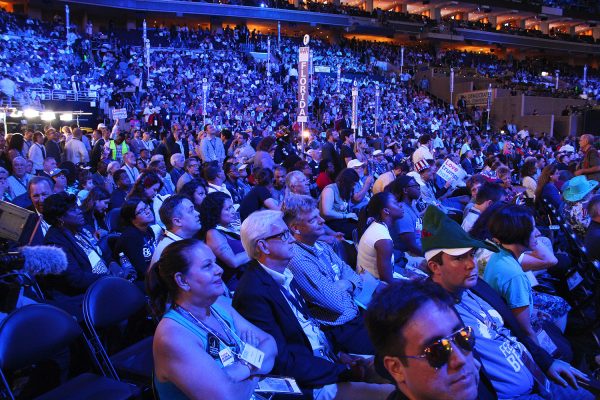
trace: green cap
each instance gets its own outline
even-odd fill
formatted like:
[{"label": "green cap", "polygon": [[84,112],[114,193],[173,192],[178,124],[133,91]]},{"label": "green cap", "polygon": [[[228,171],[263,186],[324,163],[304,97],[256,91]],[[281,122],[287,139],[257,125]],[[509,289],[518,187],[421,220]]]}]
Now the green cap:
[{"label": "green cap", "polygon": [[456,256],[461,255],[474,248],[484,248],[497,253],[498,249],[493,243],[478,240],[471,237],[458,223],[451,219],[439,209],[431,204],[426,210],[423,219],[423,225],[421,235],[422,248],[426,259],[430,259],[442,251],[448,254]]}]

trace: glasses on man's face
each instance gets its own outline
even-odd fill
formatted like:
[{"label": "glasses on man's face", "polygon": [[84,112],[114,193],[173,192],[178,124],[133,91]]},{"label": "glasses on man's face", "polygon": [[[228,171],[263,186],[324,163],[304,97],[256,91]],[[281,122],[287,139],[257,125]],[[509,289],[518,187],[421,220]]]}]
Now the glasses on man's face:
[{"label": "glasses on man's face", "polygon": [[472,327],[466,326],[446,337],[436,340],[425,348],[423,354],[415,356],[399,356],[400,358],[421,359],[426,359],[431,367],[435,369],[438,369],[448,363],[453,351],[451,343],[453,343],[461,349],[469,352],[472,351],[475,345],[475,338]]},{"label": "glasses on man's face", "polygon": [[140,210],[136,211],[135,215],[137,216],[138,215],[150,211],[150,206],[146,204]]},{"label": "glasses on man's face", "polygon": [[273,235],[260,239],[260,240],[264,240],[266,241],[268,240],[277,238],[281,240],[282,241],[287,241],[290,239],[291,235],[291,233],[289,229],[285,229],[285,230],[277,234]]}]

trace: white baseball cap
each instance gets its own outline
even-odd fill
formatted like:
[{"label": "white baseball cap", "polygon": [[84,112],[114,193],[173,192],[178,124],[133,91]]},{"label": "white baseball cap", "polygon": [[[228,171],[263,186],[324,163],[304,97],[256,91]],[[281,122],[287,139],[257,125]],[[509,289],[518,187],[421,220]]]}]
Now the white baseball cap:
[{"label": "white baseball cap", "polygon": [[360,167],[364,165],[364,163],[356,159],[352,159],[347,165],[348,168],[355,168]]}]

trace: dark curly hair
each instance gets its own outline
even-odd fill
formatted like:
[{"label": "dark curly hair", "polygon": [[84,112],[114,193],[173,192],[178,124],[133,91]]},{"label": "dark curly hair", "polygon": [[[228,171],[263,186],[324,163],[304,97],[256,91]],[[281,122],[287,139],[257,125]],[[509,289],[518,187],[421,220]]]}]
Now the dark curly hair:
[{"label": "dark curly hair", "polygon": [[194,203],[194,195],[198,187],[203,187],[206,194],[207,190],[207,186],[203,180],[197,179],[193,179],[182,186],[178,193],[185,196],[193,202],[195,206],[198,210],[200,205]]},{"label": "dark curly hair", "polygon": [[201,223],[200,239],[205,240],[208,230],[213,229],[219,224],[222,209],[226,200],[232,200],[228,195],[221,192],[214,192],[208,194],[202,203],[199,210]]},{"label": "dark curly hair", "polygon": [[44,220],[49,224],[53,226],[59,224],[59,219],[65,215],[72,208],[77,206],[77,200],[76,196],[65,192],[61,192],[49,196],[44,200],[43,207],[43,212]]},{"label": "dark curly hair", "polygon": [[158,192],[162,189],[163,185],[162,179],[156,173],[152,172],[143,172],[138,178],[133,185],[130,192],[128,193],[127,198],[141,198],[148,201],[153,199],[146,199],[144,194],[144,190],[151,187],[156,184],[159,184]]}]

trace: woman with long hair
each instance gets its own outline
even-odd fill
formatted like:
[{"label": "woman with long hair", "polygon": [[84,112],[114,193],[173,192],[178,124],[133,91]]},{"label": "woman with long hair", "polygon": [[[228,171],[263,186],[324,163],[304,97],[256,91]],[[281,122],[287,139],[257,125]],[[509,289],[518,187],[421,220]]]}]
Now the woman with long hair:
[{"label": "woman with long hair", "polygon": [[166,196],[162,196],[158,194],[163,186],[163,182],[159,175],[153,172],[144,172],[136,180],[126,198],[128,199],[135,198],[142,200],[151,206],[151,209],[157,224],[164,228],[164,225],[160,219],[159,210]]},{"label": "woman with long hair", "polygon": [[214,192],[207,195],[200,207],[200,215],[201,225],[200,238],[206,242],[216,256],[218,263],[224,268],[223,278],[229,289],[234,290],[244,270],[243,265],[251,260],[242,245],[240,238],[239,228],[231,224],[237,220],[236,212],[231,198],[226,194],[219,192]]},{"label": "woman with long hair", "polygon": [[521,174],[522,184],[525,189],[526,197],[530,199],[535,200],[536,196],[537,184],[536,179],[537,171],[537,159],[534,157],[529,157],[525,159],[525,160],[521,168]]},{"label": "woman with long hair", "polygon": [[[153,339],[154,373],[154,385],[161,400],[192,399],[226,400],[231,399],[251,399],[257,384],[256,376],[270,373],[278,350],[274,338],[247,321],[223,297],[224,289],[221,277],[223,270],[216,264],[214,254],[203,242],[193,239],[185,239],[168,245],[148,273],[146,285],[152,304],[153,312],[160,320]],[[263,352],[264,358],[259,368],[246,361],[241,355],[245,345],[250,345]]]},{"label": "woman with long hair", "polygon": [[86,225],[98,240],[99,239],[108,233],[108,227],[106,221],[106,215],[110,198],[110,195],[106,189],[102,187],[93,187],[90,191],[86,198],[83,201],[81,207],[84,217]]},{"label": "woman with long hair", "polygon": [[367,205],[365,218],[361,218],[360,226],[362,233],[358,246],[357,268],[361,270],[365,270],[381,281],[392,283],[393,279],[393,272],[394,260],[393,251],[394,247],[392,238],[390,234],[390,229],[396,220],[403,217],[404,213],[402,206],[391,192],[380,192],[373,196]]},{"label": "woman with long hair", "polygon": [[539,178],[536,190],[536,203],[539,204],[545,199],[558,210],[560,210],[564,204],[561,193],[560,192],[556,185],[560,177],[560,172],[555,164],[550,164],[543,168]]},{"label": "woman with long hair", "polygon": [[352,231],[357,228],[358,217],[356,213],[350,212],[354,188],[359,179],[358,173],[353,168],[346,168],[339,173],[334,183],[327,185],[323,190],[319,199],[319,207],[322,218],[325,219],[327,225],[336,232],[343,232],[346,239],[352,239]]}]

